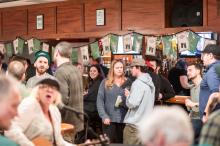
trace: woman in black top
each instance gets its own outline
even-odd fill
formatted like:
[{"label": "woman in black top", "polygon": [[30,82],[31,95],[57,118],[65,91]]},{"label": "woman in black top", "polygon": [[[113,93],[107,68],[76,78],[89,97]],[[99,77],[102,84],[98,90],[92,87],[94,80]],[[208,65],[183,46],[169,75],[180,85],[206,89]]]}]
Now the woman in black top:
[{"label": "woman in black top", "polygon": [[98,114],[97,108],[96,105],[97,96],[99,87],[101,82],[103,78],[101,75],[101,71],[99,65],[94,65],[90,66],[88,75],[89,77],[89,88],[87,94],[84,95],[84,109],[85,113],[87,113],[89,117],[89,124],[93,129],[96,132],[101,134],[102,122]]}]

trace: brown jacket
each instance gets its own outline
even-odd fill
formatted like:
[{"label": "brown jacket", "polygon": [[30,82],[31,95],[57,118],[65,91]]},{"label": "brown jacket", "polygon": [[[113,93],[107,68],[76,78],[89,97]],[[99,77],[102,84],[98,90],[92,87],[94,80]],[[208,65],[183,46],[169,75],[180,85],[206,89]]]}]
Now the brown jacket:
[{"label": "brown jacket", "polygon": [[[83,92],[82,77],[79,70],[75,67],[69,62],[67,63],[65,63],[59,66],[55,73],[55,77],[59,80],[61,89],[62,99],[62,100],[64,104],[73,108],[79,111],[79,112],[83,112]],[[75,126],[76,132],[78,132],[84,129],[83,122],[81,119],[83,119],[83,116],[79,117],[77,117],[77,115],[70,111],[62,110],[61,113],[62,117],[62,121],[66,123],[72,124]]]}]

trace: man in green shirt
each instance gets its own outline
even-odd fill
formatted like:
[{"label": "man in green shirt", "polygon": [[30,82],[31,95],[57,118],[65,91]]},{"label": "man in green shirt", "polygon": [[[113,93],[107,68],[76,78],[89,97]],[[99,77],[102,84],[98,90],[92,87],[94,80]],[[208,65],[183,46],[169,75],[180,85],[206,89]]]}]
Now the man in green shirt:
[{"label": "man in green shirt", "polygon": [[[0,129],[3,130],[8,130],[11,124],[11,120],[17,115],[17,108],[19,104],[20,100],[20,96],[18,87],[19,85],[19,83],[10,77],[2,74],[0,74]],[[0,135],[0,146],[18,146],[18,145],[9,139],[2,135]]]},{"label": "man in green shirt", "polygon": [[196,144],[198,141],[198,140],[202,126],[202,121],[200,120],[199,113],[199,98],[200,88],[200,84],[202,80],[202,68],[200,64],[192,63],[188,65],[187,69],[187,73],[188,79],[190,79],[192,82],[193,83],[191,87],[190,88],[190,97],[192,98],[185,100],[185,104],[190,112],[190,116],[194,131],[194,140]]}]

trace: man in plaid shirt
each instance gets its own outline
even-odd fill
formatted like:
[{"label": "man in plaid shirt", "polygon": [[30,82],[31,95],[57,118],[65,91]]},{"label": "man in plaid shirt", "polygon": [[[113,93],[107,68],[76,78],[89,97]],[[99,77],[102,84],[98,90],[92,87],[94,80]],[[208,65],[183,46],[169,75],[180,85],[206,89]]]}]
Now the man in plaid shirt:
[{"label": "man in plaid shirt", "polygon": [[217,111],[210,115],[210,117],[208,119],[207,123],[203,126],[202,131],[200,137],[199,145],[200,143],[200,145],[211,146],[220,146],[220,110],[217,110]]}]

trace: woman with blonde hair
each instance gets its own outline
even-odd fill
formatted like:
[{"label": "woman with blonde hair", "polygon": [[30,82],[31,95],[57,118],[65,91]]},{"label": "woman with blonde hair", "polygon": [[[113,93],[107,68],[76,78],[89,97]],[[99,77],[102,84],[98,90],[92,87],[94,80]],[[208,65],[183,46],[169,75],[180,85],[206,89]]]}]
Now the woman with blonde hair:
[{"label": "woman with blonde hair", "polygon": [[129,79],[128,81],[124,74],[125,68],[123,62],[119,60],[114,60],[111,65],[107,78],[103,80],[101,84],[100,85],[97,97],[97,108],[99,115],[100,116],[102,120],[102,124],[103,132],[106,133],[109,138],[111,143],[122,143],[123,141],[123,133],[124,125],[123,121],[126,113],[127,112],[127,108],[125,105],[126,98],[124,94],[124,88],[129,88],[130,84],[131,84]]},{"label": "woman with blonde hair", "polygon": [[5,132],[5,135],[14,141],[18,144],[22,146],[34,146],[32,140],[37,138],[42,137],[46,139],[50,142],[55,146],[74,146],[64,140],[61,134],[61,116],[59,111],[56,105],[61,102],[61,95],[59,91],[60,88],[59,83],[55,77],[45,77],[40,80],[33,89],[30,97],[23,99],[18,108],[18,116],[14,120],[9,130]]}]

